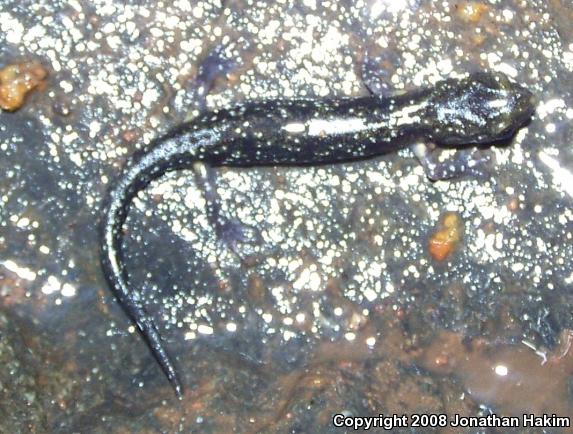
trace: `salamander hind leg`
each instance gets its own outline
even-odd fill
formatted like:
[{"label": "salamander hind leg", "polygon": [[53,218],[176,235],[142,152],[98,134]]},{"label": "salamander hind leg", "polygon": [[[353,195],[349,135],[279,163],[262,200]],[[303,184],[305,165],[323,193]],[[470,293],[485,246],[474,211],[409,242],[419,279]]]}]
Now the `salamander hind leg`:
[{"label": "salamander hind leg", "polygon": [[214,170],[208,165],[198,163],[193,166],[195,178],[204,195],[206,202],[206,211],[208,219],[214,229],[219,240],[234,252],[240,258],[245,246],[255,247],[262,243],[262,237],[259,231],[254,227],[246,224],[233,217],[229,217],[224,215],[221,208],[221,199],[217,193],[215,175]]},{"label": "salamander hind leg", "polygon": [[401,57],[397,50],[392,47],[381,47],[376,44],[366,44],[363,52],[361,61],[359,61],[360,69],[357,75],[360,77],[362,83],[371,95],[375,95],[380,97],[391,96],[396,92],[395,84],[393,84],[392,79],[401,63]]},{"label": "salamander hind leg", "polygon": [[189,105],[196,107],[198,113],[207,111],[207,96],[215,89],[220,86],[227,86],[232,82],[236,81],[241,72],[241,68],[253,57],[251,44],[243,38],[238,37],[234,38],[225,37],[222,41],[207,51],[202,57],[199,64],[194,78],[190,79],[185,82],[185,91],[176,99],[176,108],[183,112],[189,108]]}]

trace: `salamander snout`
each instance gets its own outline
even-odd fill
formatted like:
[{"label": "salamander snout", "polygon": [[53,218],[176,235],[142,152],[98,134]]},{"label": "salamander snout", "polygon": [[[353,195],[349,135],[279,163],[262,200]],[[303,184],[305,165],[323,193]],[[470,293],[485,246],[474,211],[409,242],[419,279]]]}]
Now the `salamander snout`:
[{"label": "salamander snout", "polygon": [[462,80],[448,80],[438,83],[430,97],[428,107],[430,134],[433,140],[441,144],[456,145],[488,143],[505,140],[511,137],[523,124],[527,122],[534,112],[535,102],[533,94],[522,86],[509,80],[504,74],[496,73],[477,72]]}]

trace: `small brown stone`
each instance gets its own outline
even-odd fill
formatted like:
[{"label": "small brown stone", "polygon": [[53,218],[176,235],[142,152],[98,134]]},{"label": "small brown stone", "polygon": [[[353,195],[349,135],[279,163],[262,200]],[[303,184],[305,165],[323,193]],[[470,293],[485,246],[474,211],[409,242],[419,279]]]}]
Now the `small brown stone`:
[{"label": "small brown stone", "polygon": [[40,64],[36,62],[26,62],[6,66],[0,70],[0,107],[5,110],[10,111],[14,111],[18,109],[23,105],[26,96],[29,92],[38,87],[43,87],[47,72],[45,68]]},{"label": "small brown stone", "polygon": [[516,212],[519,208],[519,202],[517,198],[514,197],[510,199],[507,205],[508,210],[512,212]]},{"label": "small brown stone", "polygon": [[458,16],[463,22],[468,23],[476,24],[480,21],[482,17],[488,10],[488,6],[484,4],[477,2],[462,2],[455,5],[456,12]]},{"label": "small brown stone", "polygon": [[431,257],[437,261],[443,261],[453,252],[459,243],[462,233],[462,227],[461,220],[458,214],[452,213],[448,213],[443,218],[439,230],[434,233],[430,238],[428,248]]}]

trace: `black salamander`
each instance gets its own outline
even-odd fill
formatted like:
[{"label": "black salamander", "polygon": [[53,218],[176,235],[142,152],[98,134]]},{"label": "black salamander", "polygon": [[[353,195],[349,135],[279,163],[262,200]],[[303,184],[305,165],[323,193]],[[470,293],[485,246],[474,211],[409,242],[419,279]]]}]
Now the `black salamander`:
[{"label": "black salamander", "polygon": [[510,81],[502,74],[478,72],[462,80],[447,79],[431,87],[392,97],[371,96],[322,101],[300,100],[282,100],[247,103],[236,107],[203,114],[155,141],[147,152],[132,160],[109,192],[102,223],[101,258],[103,271],[110,286],[125,311],[137,325],[157,361],[180,398],[182,387],[174,365],[166,351],[152,317],[146,312],[140,294],[130,288],[122,258],[122,231],[133,197],[151,182],[169,171],[187,168],[197,161],[212,166],[304,165],[332,164],[362,159],[394,151],[420,140],[431,141],[439,145],[456,146],[491,143],[509,139],[531,116],[534,110],[532,94],[521,86]]}]

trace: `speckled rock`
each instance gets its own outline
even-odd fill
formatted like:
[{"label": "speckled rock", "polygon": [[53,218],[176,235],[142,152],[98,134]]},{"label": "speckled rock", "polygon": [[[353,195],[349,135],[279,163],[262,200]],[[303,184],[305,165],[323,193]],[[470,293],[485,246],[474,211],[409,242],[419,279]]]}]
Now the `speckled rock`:
[{"label": "speckled rock", "polygon": [[[541,361],[567,347],[564,336],[573,328],[573,210],[572,196],[573,44],[570,4],[562,1],[493,0],[485,2],[402,0],[300,2],[232,0],[154,2],[7,0],[0,5],[0,67],[23,61],[39,61],[48,71],[47,89],[35,91],[17,113],[0,112],[0,273],[9,276],[0,300],[7,317],[28,318],[3,328],[2,351],[19,374],[0,379],[24,390],[0,424],[11,433],[34,423],[36,430],[68,434],[89,425],[94,432],[252,432],[261,427],[267,432],[332,432],[328,415],[337,409],[360,415],[400,409],[401,398],[407,396],[410,410],[477,413],[510,411],[483,395],[471,397],[453,369],[443,376],[420,368],[420,354],[438,343],[442,332],[454,333],[459,353],[476,341],[493,353],[502,345],[509,364],[526,349]],[[538,98],[536,115],[512,142],[481,150],[491,159],[483,176],[431,183],[409,149],[369,161],[332,166],[216,170],[222,212],[260,230],[265,241],[257,249],[232,252],[217,240],[205,214],[205,201],[191,171],[171,172],[136,197],[126,225],[125,257],[131,281],[155,319],[181,373],[187,392],[180,404],[137,333],[113,298],[100,271],[98,229],[102,199],[128,159],[155,137],[206,108],[224,107],[240,101],[273,98],[348,96],[402,91],[481,69],[500,70],[532,91]],[[445,212],[459,215],[463,237],[454,251],[440,263],[427,256],[428,241]],[[25,356],[22,334],[42,343],[32,362]],[[17,413],[33,397],[31,413]],[[42,379],[40,405],[34,379]],[[558,410],[573,412],[570,401]]]},{"label": "speckled rock", "polygon": [[35,354],[26,343],[22,335],[22,331],[17,324],[17,319],[5,313],[0,312],[0,432],[21,433],[48,433],[47,421],[43,406],[39,387],[36,382],[37,374],[32,367]]}]

